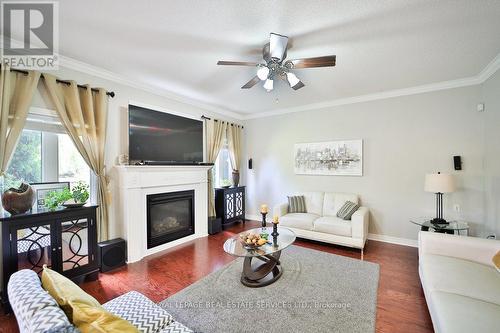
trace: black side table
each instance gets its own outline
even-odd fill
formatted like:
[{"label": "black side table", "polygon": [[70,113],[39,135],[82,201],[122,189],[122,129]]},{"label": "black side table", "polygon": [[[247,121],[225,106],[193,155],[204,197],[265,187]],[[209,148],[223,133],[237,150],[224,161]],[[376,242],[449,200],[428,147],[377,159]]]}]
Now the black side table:
[{"label": "black side table", "polygon": [[426,231],[433,230],[434,232],[451,234],[455,234],[455,231],[459,236],[461,231],[465,231],[467,236],[469,236],[469,226],[466,222],[460,221],[451,221],[447,224],[442,224],[436,225],[431,222],[432,218],[422,217],[424,218],[416,218],[410,219],[410,222],[420,226],[422,231]]}]

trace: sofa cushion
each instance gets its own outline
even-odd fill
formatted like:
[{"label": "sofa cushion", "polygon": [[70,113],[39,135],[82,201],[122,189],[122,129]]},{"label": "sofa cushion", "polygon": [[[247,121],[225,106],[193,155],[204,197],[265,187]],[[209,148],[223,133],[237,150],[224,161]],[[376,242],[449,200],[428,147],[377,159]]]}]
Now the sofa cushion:
[{"label": "sofa cushion", "polygon": [[131,323],[142,332],[156,332],[161,328],[170,324],[173,320],[172,316],[162,308],[158,306],[145,296],[140,293],[135,291],[131,291],[112,300],[102,305],[106,310],[119,317],[126,320]]},{"label": "sofa cushion", "polygon": [[346,201],[350,201],[354,203],[359,204],[359,199],[356,194],[344,193],[340,193],[328,192],[324,194],[323,212],[319,215],[327,216],[336,216],[336,215],[340,208],[344,205]]},{"label": "sofa cushion", "polygon": [[306,192],[298,195],[304,195],[306,205],[307,213],[310,213],[318,215],[322,215],[323,211],[324,192]]},{"label": "sofa cushion", "polygon": [[351,220],[352,215],[358,210],[359,206],[359,205],[350,201],[346,201],[342,207],[341,207],[337,213],[337,217],[338,217],[344,220]]},{"label": "sofa cushion", "polygon": [[44,333],[54,328],[58,328],[62,332],[72,332],[76,330],[55,300],[42,288],[40,280],[37,274],[31,270],[24,269],[12,274],[8,283],[8,294],[10,304],[15,315],[21,332]]},{"label": "sofa cushion", "polygon": [[319,216],[315,214],[305,213],[290,213],[285,215],[280,218],[280,225],[287,227],[296,228],[306,230],[313,230],[313,223]]},{"label": "sofa cushion", "polygon": [[[428,294],[429,300],[433,323],[436,332],[447,333],[494,332],[498,332],[500,325],[500,306],[498,305],[464,296],[445,292],[435,291]],[[470,284],[480,283],[478,281],[470,281]],[[454,277],[442,277],[447,280]]]},{"label": "sofa cushion", "polygon": [[493,267],[462,259],[431,254],[424,254],[419,258],[420,263],[422,283],[429,292],[438,291],[452,293],[496,304],[500,306],[500,276]]},{"label": "sofa cushion", "polygon": [[326,233],[341,236],[351,237],[352,234],[351,229],[351,225],[350,221],[346,221],[340,218],[336,217],[328,216],[318,218],[314,222],[314,231]]}]

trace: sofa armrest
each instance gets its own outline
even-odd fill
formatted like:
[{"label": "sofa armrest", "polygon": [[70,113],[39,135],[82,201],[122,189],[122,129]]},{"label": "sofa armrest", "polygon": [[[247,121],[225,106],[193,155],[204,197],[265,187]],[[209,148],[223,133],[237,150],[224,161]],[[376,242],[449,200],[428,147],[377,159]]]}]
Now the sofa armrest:
[{"label": "sofa armrest", "polygon": [[273,216],[277,216],[280,217],[286,215],[288,212],[288,203],[280,203],[282,204],[275,205],[273,209]]},{"label": "sofa armrest", "polygon": [[136,291],[130,291],[102,305],[106,310],[119,317],[129,322],[137,328],[140,332],[155,333],[159,331],[173,322],[173,318],[169,313],[142,294]]},{"label": "sofa armrest", "polygon": [[366,207],[359,207],[357,211],[352,215],[351,219],[352,237],[361,239],[366,240],[368,234],[369,216],[369,209]]},{"label": "sofa armrest", "polygon": [[500,241],[488,239],[447,234],[423,231],[420,231],[418,243],[419,247],[419,256],[430,254],[440,255],[458,258],[476,262],[490,266],[494,266],[492,260],[493,256],[500,250]]}]

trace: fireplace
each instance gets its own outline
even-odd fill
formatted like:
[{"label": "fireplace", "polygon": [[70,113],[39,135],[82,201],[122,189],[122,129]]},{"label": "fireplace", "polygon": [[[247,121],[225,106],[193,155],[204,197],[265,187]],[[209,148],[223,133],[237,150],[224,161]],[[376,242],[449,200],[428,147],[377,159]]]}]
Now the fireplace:
[{"label": "fireplace", "polygon": [[191,235],[195,233],[194,226],[194,195],[195,193],[192,189],[187,191],[172,192],[147,195],[147,248],[150,249],[157,246]]}]

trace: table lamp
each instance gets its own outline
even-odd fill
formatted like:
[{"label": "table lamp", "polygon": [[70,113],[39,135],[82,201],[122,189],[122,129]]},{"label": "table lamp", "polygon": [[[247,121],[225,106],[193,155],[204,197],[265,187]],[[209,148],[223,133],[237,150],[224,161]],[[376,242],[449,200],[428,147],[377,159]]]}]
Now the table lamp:
[{"label": "table lamp", "polygon": [[447,174],[443,174],[439,172],[436,174],[426,174],[424,190],[427,192],[431,192],[436,194],[436,217],[430,221],[435,224],[449,224],[443,217],[443,193],[450,193],[455,191],[455,180],[453,175]]}]

